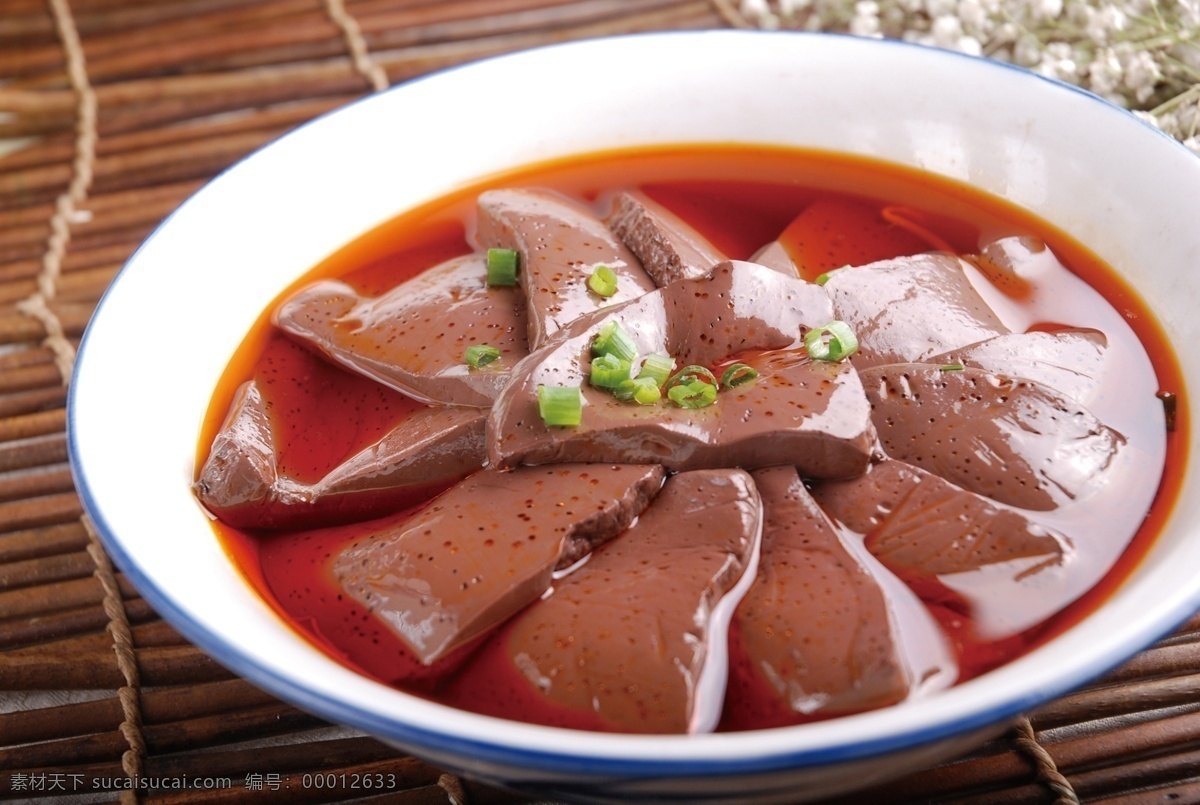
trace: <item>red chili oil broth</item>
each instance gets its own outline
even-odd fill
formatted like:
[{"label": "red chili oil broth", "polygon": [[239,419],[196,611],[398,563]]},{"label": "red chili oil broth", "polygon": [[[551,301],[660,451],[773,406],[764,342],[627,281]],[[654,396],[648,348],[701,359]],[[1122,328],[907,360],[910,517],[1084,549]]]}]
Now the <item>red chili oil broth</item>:
[{"label": "red chili oil broth", "polygon": [[[476,197],[484,188],[546,186],[605,207],[609,192],[636,186],[683,218],[732,258],[745,259],[778,236],[810,280],[830,269],[947,247],[961,254],[976,251],[982,243],[1012,234],[1041,237],[1068,268],[1102,294],[1124,316],[1151,356],[1161,389],[1178,393],[1175,430],[1168,433],[1164,477],[1144,524],[1112,570],[1094,588],[1064,610],[1015,637],[986,643],[975,638],[968,617],[946,606],[929,605],[958,658],[961,682],[1009,661],[1061,633],[1103,603],[1132,572],[1162,528],[1180,491],[1189,425],[1181,371],[1165,335],[1133,289],[1076,240],[1018,208],[962,184],[863,158],[820,152],[738,146],[704,146],[612,152],[542,164],[492,177],[388,222],[331,256],[280,296],[318,278],[339,277],[366,295],[376,296],[435,264],[473,249],[467,239]],[[487,639],[478,639],[430,669],[421,669],[396,635],[339,589],[330,571],[330,557],[375,526],[404,519],[411,509],[374,521],[306,532],[249,533],[216,523],[219,538],[249,583],[298,633],[339,661],[389,685],[409,671],[417,674],[402,686],[411,692],[489,714],[584,729],[603,729],[603,725],[555,712],[520,693],[520,680],[476,670],[457,678],[455,669]],[[197,466],[201,465],[239,384],[253,377],[270,386],[283,470],[313,480],[380,436],[419,406],[406,397],[328,363],[275,331],[270,323],[271,305],[248,335],[214,393],[200,443]],[[722,719],[721,730],[770,727],[816,719],[781,710],[765,700]],[[754,689],[748,670],[732,662],[730,688]]]}]

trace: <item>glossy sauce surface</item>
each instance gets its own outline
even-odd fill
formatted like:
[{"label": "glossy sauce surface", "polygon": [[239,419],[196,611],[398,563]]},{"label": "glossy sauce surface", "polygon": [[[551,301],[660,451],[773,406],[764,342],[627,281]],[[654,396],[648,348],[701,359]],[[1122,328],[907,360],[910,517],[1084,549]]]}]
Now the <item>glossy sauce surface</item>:
[{"label": "glossy sauce surface", "polygon": [[[1078,244],[1042,222],[972,189],[911,171],[838,155],[728,147],[629,152],[539,166],[470,187],[390,222],[329,258],[294,287],[320,277],[338,277],[365,295],[377,295],[441,261],[466,253],[476,194],[490,187],[548,187],[593,204],[603,215],[610,192],[635,186],[688,222],[730,258],[745,260],[777,237],[810,280],[835,268],[943,248],[970,255],[997,238],[1015,235],[1040,237],[1073,273],[1045,269],[1033,294],[1027,287],[988,283],[988,279],[1006,279],[985,262],[973,281],[1007,325],[1016,332],[1083,326],[1105,329],[1115,361],[1091,411],[1122,434],[1146,461],[1124,475],[1149,478],[1137,494],[1155,501],[1149,512],[1127,514],[1112,528],[1103,511],[1075,524],[1047,516],[1045,523],[1075,536],[1081,562],[1094,564],[1103,580],[1052,619],[1022,626],[1019,634],[991,640],[953,601],[928,605],[957,655],[961,681],[987,671],[1039,644],[1087,614],[1129,573],[1152,540],[1177,494],[1188,420],[1181,404],[1174,431],[1164,435],[1161,419],[1140,420],[1123,402],[1122,385],[1135,381],[1150,393],[1183,389],[1178,367],[1158,326],[1132,290]],[[459,669],[481,642],[475,641],[424,668],[389,629],[342,592],[331,571],[332,557],[371,529],[405,520],[411,509],[373,521],[303,532],[247,533],[217,523],[217,532],[250,583],[294,628],[332,656],[374,678],[450,704],[495,715],[590,729],[604,728],[600,722],[554,711],[520,694],[520,680],[486,672],[486,663],[475,661],[460,674]],[[201,461],[239,384],[253,378],[270,390],[283,470],[302,480],[314,480],[379,437],[420,406],[402,395],[334,366],[274,331],[269,322],[270,307],[236,356],[214,396],[200,449]],[[750,669],[738,664],[739,635],[733,633],[729,689],[739,692],[740,705],[725,712],[720,729],[749,729],[809,720],[756,699]],[[986,619],[1021,622],[1020,600],[1007,612],[986,612]],[[1164,483],[1152,488],[1165,458]],[[1113,332],[1128,332],[1127,342],[1113,341]],[[1138,531],[1131,543],[1123,529]],[[1113,306],[1100,306],[1097,293]]]}]

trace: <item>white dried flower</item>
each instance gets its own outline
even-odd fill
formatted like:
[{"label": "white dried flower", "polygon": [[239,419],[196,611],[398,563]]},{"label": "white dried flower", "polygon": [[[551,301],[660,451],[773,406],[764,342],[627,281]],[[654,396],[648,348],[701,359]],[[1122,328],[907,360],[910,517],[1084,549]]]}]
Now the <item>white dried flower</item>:
[{"label": "white dried flower", "polygon": [[1147,100],[1154,92],[1163,75],[1157,63],[1148,51],[1134,51],[1125,64],[1124,84],[1135,93],[1136,99],[1140,102]]},{"label": "white dried flower", "polygon": [[1133,109],[1139,116],[1193,148],[1200,133],[1200,0],[857,0],[740,0],[743,14],[761,28],[787,27],[848,32],[863,36],[886,36],[1016,63],[1052,77],[1082,86],[1115,103]]},{"label": "white dried flower", "polygon": [[811,0],[779,0],[780,12],[783,17],[794,18],[800,13],[808,10],[812,5]]},{"label": "white dried flower", "polygon": [[1152,126],[1160,127],[1159,122],[1155,115],[1151,112],[1140,110],[1134,110],[1132,114]]},{"label": "white dried flower", "polygon": [[956,14],[957,4],[956,0],[925,0],[924,6],[926,12],[930,18],[936,19],[940,17],[950,16]]},{"label": "white dried flower", "polygon": [[742,0],[739,9],[743,17],[764,29],[775,29],[780,27],[780,20],[772,11],[767,0]]},{"label": "white dried flower", "polygon": [[1093,91],[1111,100],[1121,87],[1123,80],[1123,68],[1121,62],[1113,48],[1103,48],[1088,66],[1087,73]]},{"label": "white dried flower", "polygon": [[1104,44],[1110,41],[1110,37],[1123,31],[1128,27],[1128,18],[1124,11],[1114,5],[1106,5],[1097,10],[1092,16],[1085,28],[1085,34],[1091,39],[1098,43]]},{"label": "white dried flower", "polygon": [[1200,136],[1192,136],[1182,141],[1183,145],[1199,156],[1200,156]]},{"label": "white dried flower", "polygon": [[850,32],[859,36],[875,37],[881,35],[881,30],[879,13],[880,9],[879,4],[873,0],[859,0],[854,7],[854,16],[850,23]]},{"label": "white dried flower", "polygon": [[934,43],[939,47],[952,48],[963,35],[961,20],[956,17],[948,15],[944,15],[934,19],[931,28],[931,32]]},{"label": "white dried flower", "polygon": [[1035,20],[1054,20],[1059,18],[1062,14],[1064,5],[1063,0],[1033,0],[1030,4],[1032,14]]}]

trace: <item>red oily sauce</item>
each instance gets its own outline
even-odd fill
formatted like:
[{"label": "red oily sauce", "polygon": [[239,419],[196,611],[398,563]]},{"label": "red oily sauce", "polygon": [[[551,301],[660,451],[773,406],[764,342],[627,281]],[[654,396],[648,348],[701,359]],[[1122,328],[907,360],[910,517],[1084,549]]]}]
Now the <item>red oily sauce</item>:
[{"label": "red oily sauce", "polygon": [[[841,267],[944,248],[964,256],[1003,236],[1031,236],[1042,240],[1072,274],[1049,279],[1036,300],[983,263],[975,285],[997,282],[985,296],[1021,332],[1079,324],[1095,301],[1080,289],[1084,284],[1107,299],[1132,341],[1115,351],[1151,363],[1137,369],[1166,393],[1183,389],[1179,367],[1166,338],[1133,289],[1081,245],[1041,220],[969,187],[907,169],[843,155],[731,146],[670,148],[609,153],[539,165],[492,178],[396,218],[327,259],[294,287],[325,277],[339,277],[364,295],[375,296],[447,259],[472,251],[469,235],[477,193],[495,187],[545,187],[594,204],[600,211],[613,190],[636,187],[680,217],[733,259],[748,260],[761,246],[778,238],[809,280]],[[597,730],[608,729],[603,720],[547,707],[512,668],[489,660],[486,634],[424,668],[391,629],[344,592],[332,575],[331,558],[380,524],[400,523],[416,509],[410,507],[367,522],[287,531],[239,530],[217,521],[215,527],[231,557],[257,592],[306,639],[351,668],[416,694],[478,712],[537,723]],[[238,386],[250,378],[269,390],[281,470],[300,480],[314,481],[423,406],[408,397],[330,363],[278,332],[270,323],[271,306],[245,340],[214,395],[200,443],[198,464],[203,463]],[[1130,444],[1160,444],[1162,479],[1136,535],[1107,533],[1093,521],[1077,539],[1081,556],[1094,550],[1108,568],[1101,580],[1056,614],[1001,639],[991,639],[954,603],[925,600],[957,660],[960,682],[1005,663],[1058,634],[1090,613],[1127,577],[1153,541],[1178,494],[1189,424],[1184,402],[1178,399],[1173,428],[1162,440],[1163,422],[1122,420],[1118,398],[1101,414],[1121,419],[1121,432]],[[742,634],[730,633],[729,697],[718,729],[754,729],[825,718],[782,709],[766,695],[741,653]]]}]

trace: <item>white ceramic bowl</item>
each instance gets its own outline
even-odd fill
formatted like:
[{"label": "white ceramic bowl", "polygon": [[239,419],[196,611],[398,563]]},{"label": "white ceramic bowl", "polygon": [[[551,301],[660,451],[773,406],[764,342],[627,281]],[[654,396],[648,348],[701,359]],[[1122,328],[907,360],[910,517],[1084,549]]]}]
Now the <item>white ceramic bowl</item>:
[{"label": "white ceramic bowl", "polygon": [[[996,671],[916,704],[796,728],[691,737],[631,737],[573,732],[490,719],[413,698],[357,675],[318,652],[284,625],[237,575],[189,491],[199,427],[218,377],[249,326],[277,293],[326,255],[397,213],[480,176],[557,156],[639,144],[728,141],[809,146],[875,156],[970,183],[1026,207],[1090,246],[1138,287],[1177,344],[1200,342],[1200,226],[1200,159],[1124,112],[1085,93],[997,63],[903,44],[824,35],[704,32],[618,38],[546,48],[455,69],[368,98],[301,128],[227,171],[182,206],[138,250],[105,296],[84,340],[70,398],[70,452],[80,492],[116,562],[151,603],[186,636],[236,672],[307,711],[357,727],[453,769],[490,780],[583,798],[770,799],[797,801],[876,782],[969,748],[1019,714],[1107,670],[1171,629],[1200,605],[1200,495],[1183,495],[1158,543],[1114,597],[1086,620],[1046,646]],[[480,126],[481,111],[516,103],[509,127]],[[1181,351],[1188,388],[1200,388],[1200,350]]]}]

